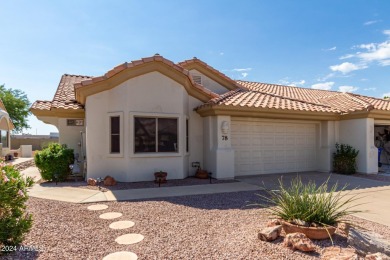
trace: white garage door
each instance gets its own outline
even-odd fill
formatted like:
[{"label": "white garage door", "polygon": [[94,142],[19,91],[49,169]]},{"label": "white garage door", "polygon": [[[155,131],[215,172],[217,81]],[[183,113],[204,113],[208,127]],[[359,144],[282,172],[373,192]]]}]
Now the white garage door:
[{"label": "white garage door", "polygon": [[260,121],[243,121],[233,119],[231,125],[231,130],[232,146],[235,151],[235,168],[236,176],[261,174],[270,173],[281,173],[316,170],[317,145],[316,144],[316,125],[313,123],[299,123],[277,122],[279,123]]}]

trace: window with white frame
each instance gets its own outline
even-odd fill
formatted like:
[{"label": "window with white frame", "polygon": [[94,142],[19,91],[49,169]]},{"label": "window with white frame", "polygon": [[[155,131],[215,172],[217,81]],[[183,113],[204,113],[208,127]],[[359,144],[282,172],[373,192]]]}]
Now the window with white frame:
[{"label": "window with white frame", "polygon": [[140,117],[136,116],[134,119],[134,153],[155,153],[174,152],[178,152],[178,118],[152,117]]},{"label": "window with white frame", "polygon": [[118,154],[121,152],[120,149],[121,147],[120,142],[121,138],[120,133],[120,124],[121,122],[119,114],[114,116],[110,116],[110,153],[113,154]]},{"label": "window with white frame", "polygon": [[8,131],[4,130],[0,130],[1,139],[2,147],[4,148],[8,148],[9,144]]}]

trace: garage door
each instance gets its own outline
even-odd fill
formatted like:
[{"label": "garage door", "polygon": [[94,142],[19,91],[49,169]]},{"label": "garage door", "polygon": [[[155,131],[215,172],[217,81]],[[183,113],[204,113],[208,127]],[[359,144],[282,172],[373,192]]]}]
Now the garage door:
[{"label": "garage door", "polygon": [[276,123],[272,122],[232,120],[231,129],[232,146],[235,151],[235,168],[236,176],[272,173],[281,173],[316,170],[317,145],[316,144],[316,125],[313,123],[296,123],[280,122]]}]

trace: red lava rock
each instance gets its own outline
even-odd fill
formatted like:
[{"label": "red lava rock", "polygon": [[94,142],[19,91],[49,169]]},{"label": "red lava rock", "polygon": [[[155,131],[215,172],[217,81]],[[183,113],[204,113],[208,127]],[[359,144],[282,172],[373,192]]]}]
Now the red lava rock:
[{"label": "red lava rock", "polygon": [[382,253],[378,252],[378,253],[366,255],[364,259],[367,260],[389,260],[390,258],[390,257]]},{"label": "red lava rock", "polygon": [[116,181],[113,177],[109,176],[106,176],[104,179],[104,186],[112,186],[116,185],[117,182]]},{"label": "red lava rock", "polygon": [[298,249],[298,250],[306,252],[311,251],[315,251],[315,246],[313,243],[305,234],[296,232],[297,233],[293,233],[287,234],[284,240],[284,246],[289,247],[291,246],[293,250]]},{"label": "red lava rock", "polygon": [[88,185],[92,186],[96,186],[97,182],[96,180],[92,178],[88,178],[87,182],[88,184]]}]

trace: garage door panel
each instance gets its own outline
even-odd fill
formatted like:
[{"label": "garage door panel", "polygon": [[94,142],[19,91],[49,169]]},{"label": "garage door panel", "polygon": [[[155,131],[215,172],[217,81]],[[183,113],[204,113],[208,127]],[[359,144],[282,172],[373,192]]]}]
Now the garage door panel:
[{"label": "garage door panel", "polygon": [[316,170],[316,165],[317,152],[316,145],[316,128],[315,124],[285,123],[275,123],[255,121],[232,121],[232,145],[236,152],[235,163],[236,175],[247,175],[269,173],[277,173]]}]

